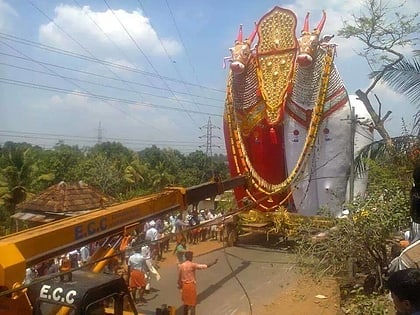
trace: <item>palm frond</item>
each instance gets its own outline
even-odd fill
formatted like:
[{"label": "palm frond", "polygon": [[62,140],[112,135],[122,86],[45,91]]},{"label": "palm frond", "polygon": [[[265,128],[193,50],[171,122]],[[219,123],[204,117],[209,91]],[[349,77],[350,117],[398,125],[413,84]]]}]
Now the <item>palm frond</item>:
[{"label": "palm frond", "polygon": [[391,151],[387,145],[384,139],[379,140],[372,143],[366,146],[360,151],[358,156],[354,159],[355,171],[358,174],[362,174],[367,170],[366,159],[379,160],[385,160],[390,158],[396,151],[400,154],[408,154],[413,147],[420,142],[419,136],[405,136],[395,137],[391,139],[393,145]]},{"label": "palm frond", "polygon": [[[400,93],[406,96],[413,105],[420,106],[420,58],[416,57],[411,59],[413,60],[403,59],[401,61],[389,68],[390,69],[383,74],[382,80],[385,82],[398,93]],[[370,76],[375,77],[381,73],[381,71],[374,71]]]}]

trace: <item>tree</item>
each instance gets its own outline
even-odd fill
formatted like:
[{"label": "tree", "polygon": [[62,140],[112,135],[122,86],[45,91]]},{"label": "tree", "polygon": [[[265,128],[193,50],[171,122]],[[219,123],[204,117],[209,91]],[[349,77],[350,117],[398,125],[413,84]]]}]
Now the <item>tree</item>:
[{"label": "tree", "polygon": [[[358,268],[358,273],[366,275],[375,280],[374,289],[379,290],[383,289],[382,280],[393,257],[390,252],[391,241],[396,233],[409,227],[409,205],[408,196],[411,185],[411,172],[403,163],[395,164],[393,160],[385,160],[381,161],[369,161],[370,173],[370,178],[365,198],[357,198],[348,206],[349,212],[348,218],[337,219],[334,228],[330,230],[325,240],[317,242],[302,240],[301,253],[303,261],[312,261],[314,270],[322,274],[337,275],[347,273],[349,258]],[[312,227],[302,226],[300,235],[306,235]]]},{"label": "tree", "polygon": [[211,164],[208,156],[202,151],[197,150],[191,153],[186,156],[185,163],[185,168],[190,170],[190,176],[194,176],[194,185],[201,183],[203,180],[210,180],[212,176]]},{"label": "tree", "polygon": [[94,154],[90,154],[86,160],[81,167],[84,175],[82,179],[87,183],[97,188],[104,193],[113,196],[117,196],[123,191],[121,190],[122,182],[121,180],[124,176],[124,169],[120,168],[117,161],[112,159],[108,157],[103,153],[95,152]]},{"label": "tree", "polygon": [[83,153],[77,146],[71,146],[63,144],[57,144],[53,150],[48,150],[45,152],[46,156],[46,165],[44,165],[45,173],[50,173],[54,174],[53,179],[55,183],[62,181],[70,182],[79,181],[78,166],[84,158]]},{"label": "tree", "polygon": [[[397,92],[406,96],[410,102],[418,107],[420,104],[420,59],[415,57],[412,60],[404,58],[397,63],[389,66],[388,71],[383,74],[382,80],[384,81]],[[417,135],[420,136],[420,111],[417,112],[414,124],[414,130],[417,130]],[[380,72],[376,71],[372,73],[373,78],[380,74]],[[414,52],[416,56],[420,56],[420,49]]]},{"label": "tree", "polygon": [[17,204],[25,200],[30,193],[31,183],[33,179],[32,174],[34,164],[30,155],[31,145],[26,143],[17,144],[7,141],[1,150],[0,161],[0,218],[4,224],[3,227],[8,232],[12,230],[10,216],[15,212]]},{"label": "tree", "polygon": [[130,196],[137,192],[138,192],[140,184],[145,182],[145,175],[149,172],[147,164],[142,163],[137,153],[133,153],[133,159],[126,167],[124,171],[124,175],[123,179],[127,186],[125,193]]},{"label": "tree", "polygon": [[352,21],[348,22],[344,22],[343,28],[339,30],[338,34],[347,38],[355,38],[361,41],[365,45],[359,55],[365,58],[370,66],[379,70],[375,71],[373,80],[370,85],[365,91],[357,90],[356,94],[365,105],[373,120],[374,127],[384,140],[387,146],[392,147],[392,143],[391,138],[384,126],[384,123],[392,112],[388,111],[382,118],[380,112],[381,103],[379,99],[375,94],[375,96],[379,104],[379,115],[374,109],[369,98],[369,94],[382,78],[398,64],[403,60],[404,56],[397,50],[413,44],[417,40],[416,35],[419,30],[419,23],[415,21],[419,15],[418,11],[412,14],[403,14],[404,6],[404,2],[392,8],[389,2],[378,0],[364,0],[364,6],[365,12],[361,12],[359,16],[353,15]]},{"label": "tree", "polygon": [[152,171],[151,179],[152,181],[152,186],[156,191],[160,191],[161,190],[165,187],[169,185],[174,184],[174,181],[175,177],[167,171],[167,167],[163,161],[160,161],[157,165]]}]

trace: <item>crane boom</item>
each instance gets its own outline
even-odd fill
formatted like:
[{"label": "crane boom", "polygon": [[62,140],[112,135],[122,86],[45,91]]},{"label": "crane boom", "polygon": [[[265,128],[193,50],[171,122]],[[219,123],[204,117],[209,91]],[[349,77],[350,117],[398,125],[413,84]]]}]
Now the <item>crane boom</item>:
[{"label": "crane boom", "polygon": [[0,239],[0,250],[2,254],[0,258],[0,287],[9,289],[23,282],[26,268],[44,260],[51,258],[99,239],[123,233],[125,227],[138,223],[148,218],[166,213],[172,210],[184,210],[188,205],[197,203],[209,197],[214,197],[226,190],[239,186],[246,186],[246,179],[244,175],[224,181],[211,182],[187,188],[177,187],[168,188],[162,192],[145,196],[82,215],[65,219],[22,231]]}]

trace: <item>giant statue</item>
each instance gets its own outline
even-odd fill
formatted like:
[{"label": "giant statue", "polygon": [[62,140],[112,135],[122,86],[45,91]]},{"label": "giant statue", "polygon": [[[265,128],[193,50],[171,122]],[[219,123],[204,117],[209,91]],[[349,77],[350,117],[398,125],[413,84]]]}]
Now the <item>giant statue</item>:
[{"label": "giant statue", "polygon": [[334,64],[336,45],[330,42],[332,36],[320,36],[327,17],[324,11],[318,25],[310,31],[309,13],[306,15],[300,37],[296,37],[296,16],[292,11],[275,6],[256,23],[254,31],[245,39],[241,25],[229,58],[230,68],[228,79],[224,118],[224,131],[231,176],[248,174],[249,182],[248,187],[235,190],[235,195],[240,207],[248,200],[258,205],[260,211],[275,211],[282,205],[290,211],[305,215],[316,215],[321,210],[336,216],[341,214],[343,204],[346,198],[346,190],[352,156],[351,140],[350,103],[348,94]]}]

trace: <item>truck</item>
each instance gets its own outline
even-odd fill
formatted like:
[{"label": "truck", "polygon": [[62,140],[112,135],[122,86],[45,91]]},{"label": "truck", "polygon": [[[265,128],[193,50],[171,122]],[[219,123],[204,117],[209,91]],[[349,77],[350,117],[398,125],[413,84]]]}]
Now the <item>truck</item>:
[{"label": "truck", "polygon": [[[138,314],[125,280],[117,275],[107,275],[102,272],[108,258],[116,255],[116,244],[125,232],[143,222],[173,211],[185,211],[189,205],[196,205],[200,201],[223,193],[224,191],[247,185],[247,179],[244,175],[224,180],[215,180],[188,188],[180,187],[168,187],[164,191],[144,196],[81,215],[56,221],[9,235],[0,239],[0,315],[38,315],[67,314],[71,315],[94,314],[110,314],[119,315]],[[60,274],[37,278],[28,284],[24,283],[26,269],[36,264],[69,252],[96,241],[102,241],[102,246],[91,257],[92,263],[85,267],[73,269]]]}]

